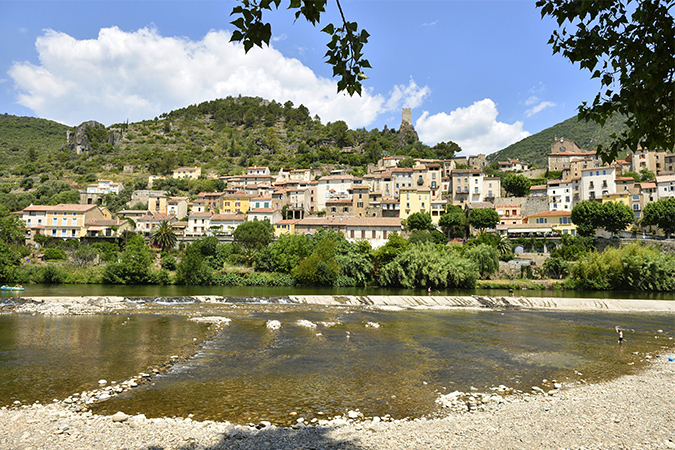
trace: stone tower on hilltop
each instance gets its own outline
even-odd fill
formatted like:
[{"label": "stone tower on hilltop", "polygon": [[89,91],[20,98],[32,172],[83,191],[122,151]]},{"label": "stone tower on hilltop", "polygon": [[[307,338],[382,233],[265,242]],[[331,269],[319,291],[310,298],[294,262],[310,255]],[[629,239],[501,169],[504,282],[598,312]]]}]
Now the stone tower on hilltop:
[{"label": "stone tower on hilltop", "polygon": [[411,108],[402,108],[402,123],[406,123],[412,125],[411,116]]},{"label": "stone tower on hilltop", "polygon": [[418,135],[412,123],[411,116],[411,108],[402,108],[402,122],[398,133],[399,147],[412,144],[419,141]]}]

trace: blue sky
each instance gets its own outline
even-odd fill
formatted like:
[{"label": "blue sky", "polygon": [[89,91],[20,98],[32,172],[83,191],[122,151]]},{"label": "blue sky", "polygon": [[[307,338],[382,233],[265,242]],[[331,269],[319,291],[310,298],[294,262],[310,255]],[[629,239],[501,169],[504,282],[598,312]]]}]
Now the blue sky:
[{"label": "blue sky", "polygon": [[305,105],[324,122],[343,120],[352,128],[400,127],[402,107],[412,107],[412,119],[422,141],[430,145],[443,141],[456,141],[467,154],[490,153],[575,115],[579,103],[593,99],[600,85],[553,51],[547,43],[556,22],[542,18],[533,1],[514,0],[442,1],[343,0],[341,4],[348,20],[356,21],[372,35],[364,51],[373,68],[366,72],[364,96],[351,98],[336,91],[331,68],[322,61],[328,36],[319,30],[328,22],[339,22],[335,3],[331,0],[321,26],[315,28],[302,21],[293,22],[293,15],[284,9],[268,13],[274,37],[270,48],[252,50],[245,55],[241,46],[229,43],[232,1],[93,1],[0,1],[0,113],[35,116],[75,125],[90,119],[107,124],[148,119],[180,107],[230,95],[256,96]]}]

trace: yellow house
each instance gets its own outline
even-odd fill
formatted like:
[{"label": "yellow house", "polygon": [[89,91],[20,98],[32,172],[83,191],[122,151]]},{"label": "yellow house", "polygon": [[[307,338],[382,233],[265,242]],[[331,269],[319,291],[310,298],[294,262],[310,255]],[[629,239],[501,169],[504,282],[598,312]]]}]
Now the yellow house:
[{"label": "yellow house", "polygon": [[550,227],[551,230],[555,232],[559,232],[563,234],[569,234],[576,235],[576,227],[571,220],[571,211],[545,211],[543,212],[527,216],[522,220],[523,224],[529,224],[540,225],[547,228]]},{"label": "yellow house", "polygon": [[418,213],[427,213],[431,215],[431,193],[430,189],[422,187],[401,187],[399,191],[400,215],[400,219],[403,220],[407,219],[411,214]]},{"label": "yellow house", "polygon": [[301,219],[285,219],[274,224],[275,232],[275,236],[278,237],[286,233],[295,234],[295,226]]},{"label": "yellow house", "polygon": [[223,195],[221,213],[241,213],[245,214],[249,211],[250,207],[250,203],[251,199],[257,197],[257,195],[247,194],[242,191],[232,194],[227,194]]},{"label": "yellow house", "polygon": [[197,180],[201,175],[202,171],[201,167],[181,167],[173,170],[173,179],[192,179]]},{"label": "yellow house", "polygon": [[36,234],[44,234],[56,238],[64,238],[76,239],[87,235],[87,229],[86,224],[96,220],[112,220],[113,216],[107,208],[94,205],[60,204],[55,206],[47,205],[32,205],[26,208],[22,212],[22,218],[30,232],[29,240]]},{"label": "yellow house", "polygon": [[602,203],[611,202],[617,202],[622,203],[631,208],[631,197],[629,192],[621,192],[623,193],[618,193],[606,195],[603,195],[602,199]]}]

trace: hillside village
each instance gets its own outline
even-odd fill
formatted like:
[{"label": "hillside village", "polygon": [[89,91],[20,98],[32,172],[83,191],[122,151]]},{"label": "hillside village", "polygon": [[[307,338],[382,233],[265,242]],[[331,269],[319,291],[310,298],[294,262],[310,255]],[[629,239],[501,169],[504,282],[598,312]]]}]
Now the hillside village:
[{"label": "hillside village", "polygon": [[[125,231],[133,231],[148,236],[163,222],[168,222],[180,240],[193,240],[205,235],[230,236],[235,228],[246,221],[267,220],[273,225],[277,236],[286,233],[312,234],[321,228],[343,233],[348,240],[367,240],[375,248],[385,244],[391,233],[403,231],[407,218],[416,213],[428,213],[436,226],[449,205],[458,206],[468,212],[475,209],[495,209],[500,219],[495,231],[510,237],[554,237],[563,234],[576,235],[576,227],[571,220],[571,209],[581,201],[620,202],[630,207],[638,221],[647,203],[673,196],[675,189],[675,155],[639,149],[624,159],[605,166],[595,152],[584,150],[571,140],[560,138],[553,141],[548,159],[548,173],[560,173],[560,177],[531,187],[528,196],[520,197],[507,196],[500,177],[488,175],[486,155],[441,160],[415,158],[412,167],[401,167],[401,162],[411,158],[404,156],[387,156],[368,166],[366,175],[356,176],[343,170],[333,170],[327,176],[314,169],[283,168],[273,174],[269,167],[251,166],[241,175],[215,177],[224,188],[219,192],[201,192],[196,197],[168,195],[166,191],[151,187],[164,177],[152,175],[148,177],[147,189],[135,190],[126,208],[113,214],[102,203],[108,194],[120,194],[124,186],[118,182],[101,179],[80,191],[80,204],[32,205],[19,212],[26,225],[28,242],[37,234],[66,239],[88,237],[115,238]],[[546,170],[529,170],[528,163],[513,159],[497,162],[498,171],[517,173],[539,179]],[[201,167],[181,167],[173,170],[171,178],[196,180],[206,177]],[[639,182],[627,173],[653,172],[655,180]],[[409,111],[403,110],[403,127],[412,128]],[[130,209],[138,204],[147,205],[147,209]]]}]

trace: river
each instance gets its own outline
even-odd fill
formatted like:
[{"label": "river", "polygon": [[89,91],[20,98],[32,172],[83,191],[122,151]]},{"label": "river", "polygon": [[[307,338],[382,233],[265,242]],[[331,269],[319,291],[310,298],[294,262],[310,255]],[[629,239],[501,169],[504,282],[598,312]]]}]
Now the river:
[{"label": "river", "polygon": [[[301,417],[307,420],[335,416],[357,408],[366,416],[416,417],[433,415],[439,410],[434,400],[441,394],[457,391],[490,391],[494,386],[504,385],[527,392],[535,385],[546,388],[553,382],[594,382],[639,370],[647,354],[654,355],[674,345],[675,317],[669,314],[506,310],[426,310],[382,311],[353,306],[292,305],[264,295],[286,295],[283,289],[146,287],[30,286],[31,296],[107,295],[156,297],[197,295],[252,296],[245,300],[219,304],[152,303],[139,314],[84,316],[32,316],[16,314],[0,315],[0,404],[46,402],[98,387],[98,380],[121,381],[166,361],[185,348],[199,342],[199,352],[138,388],[95,406],[95,413],[145,413],[148,417],[175,416],[246,423],[265,420],[286,426]],[[208,334],[207,325],[190,321],[188,316],[225,315],[232,321],[216,334]],[[617,345],[615,326],[625,329],[626,344]],[[327,294],[326,290],[296,290],[287,294]],[[282,327],[272,331],[266,323],[276,319]]]}]

